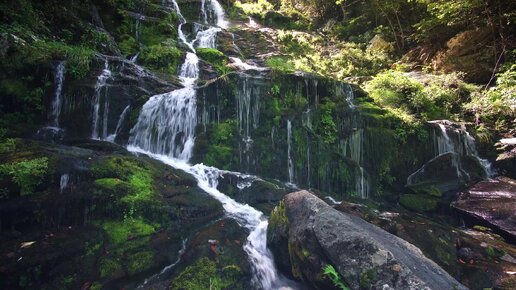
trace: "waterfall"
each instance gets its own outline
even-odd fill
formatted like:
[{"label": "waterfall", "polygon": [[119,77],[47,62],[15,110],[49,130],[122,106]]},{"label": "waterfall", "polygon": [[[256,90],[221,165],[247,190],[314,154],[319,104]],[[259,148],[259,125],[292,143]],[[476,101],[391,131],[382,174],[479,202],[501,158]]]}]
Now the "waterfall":
[{"label": "waterfall", "polygon": [[64,81],[65,67],[65,62],[61,60],[56,67],[55,72],[54,78],[55,84],[55,92],[54,99],[52,105],[51,126],[59,128],[59,120],[61,111],[62,103],[62,90]]},{"label": "waterfall", "polygon": [[[471,156],[478,160],[480,164],[483,168],[487,176],[490,177],[494,176],[496,173],[492,167],[491,163],[487,160],[480,157],[476,148],[474,139],[468,132],[462,123],[459,128],[453,128],[452,126],[448,126],[440,121],[432,121],[431,124],[437,124],[439,129],[436,136],[434,136],[436,157],[442,154],[451,152],[464,156]],[[467,175],[467,172],[462,169],[460,164],[460,160],[455,160],[458,158],[454,158],[453,161],[457,169],[460,177],[463,174]],[[457,137],[452,140],[449,135],[448,131],[450,131]],[[443,122],[449,122],[448,120]]]},{"label": "waterfall", "polygon": [[[268,224],[266,217],[259,211],[248,205],[239,203],[217,190],[218,179],[222,173],[218,169],[201,164],[193,165],[188,164],[194,144],[195,136],[195,127],[197,123],[196,108],[196,92],[195,85],[199,76],[198,59],[194,47],[195,41],[188,43],[181,30],[181,24],[179,37],[193,52],[188,53],[180,71],[179,77],[185,87],[171,92],[151,97],[144,105],[141,112],[136,125],[132,128],[128,147],[129,151],[144,153],[173,167],[189,173],[197,179],[198,186],[214,198],[221,202],[226,213],[229,217],[234,219],[250,231],[244,249],[248,255],[253,271],[253,282],[264,290],[277,289],[289,283],[276,270],[272,255],[266,246],[266,231]],[[209,0],[217,17],[217,25],[222,27],[225,23],[223,9],[216,0]],[[212,33],[203,33],[202,29],[195,38],[199,40],[199,34],[206,35],[213,39],[216,35]],[[180,16],[181,14],[177,3],[173,0],[174,8]],[[210,40],[203,43],[216,43]],[[184,24],[184,19],[181,15],[182,22]]]},{"label": "waterfall", "polygon": [[341,146],[343,151],[343,155],[357,163],[359,176],[355,180],[355,190],[358,195],[362,198],[367,198],[369,194],[369,183],[367,178],[367,174],[362,166],[363,156],[363,147],[364,131],[361,129],[352,133],[349,138],[341,142]]},{"label": "waterfall", "polygon": [[[104,68],[98,77],[95,86],[95,91],[93,99],[93,110],[92,133],[92,139],[99,139],[99,128],[100,118],[99,114],[101,98],[101,92],[102,88],[106,85],[108,79],[112,77],[112,73],[109,69],[109,63],[106,57],[104,65]],[[105,101],[107,104],[107,91],[105,94]]]},{"label": "waterfall", "polygon": [[449,152],[455,152],[455,149],[453,144],[446,130],[446,128],[444,124],[439,123],[437,124],[440,130],[440,134],[437,135],[435,139],[437,144],[436,150],[438,154],[436,155],[440,155]]},{"label": "waterfall", "polygon": [[110,142],[114,142],[118,133],[120,132],[127,116],[130,110],[130,105],[127,105],[121,114],[115,130],[114,133],[106,137],[106,140]]},{"label": "waterfall", "polygon": [[291,154],[292,148],[292,125],[290,120],[287,120],[287,142],[288,144],[287,149],[288,165],[288,169],[289,183],[291,184],[295,184],[294,181],[294,166]]},{"label": "waterfall", "polygon": [[69,185],[69,174],[62,174],[60,178],[60,192],[62,193]]}]

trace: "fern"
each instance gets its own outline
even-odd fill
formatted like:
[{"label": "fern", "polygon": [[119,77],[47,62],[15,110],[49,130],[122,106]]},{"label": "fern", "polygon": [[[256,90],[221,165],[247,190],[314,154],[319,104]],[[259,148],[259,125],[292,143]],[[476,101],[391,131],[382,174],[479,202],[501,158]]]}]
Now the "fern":
[{"label": "fern", "polygon": [[335,286],[343,290],[350,290],[345,284],[340,275],[336,270],[330,263],[323,268],[324,271],[323,274],[329,277],[332,281],[334,285]]}]

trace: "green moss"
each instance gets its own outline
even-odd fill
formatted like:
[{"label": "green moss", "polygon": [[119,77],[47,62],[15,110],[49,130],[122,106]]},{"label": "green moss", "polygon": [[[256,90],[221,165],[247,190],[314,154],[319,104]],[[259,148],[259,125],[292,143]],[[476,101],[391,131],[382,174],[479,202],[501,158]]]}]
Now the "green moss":
[{"label": "green moss", "polygon": [[212,48],[197,48],[196,51],[197,55],[202,59],[213,67],[218,73],[222,75],[227,73],[231,70],[229,69],[231,68],[227,67],[228,59],[222,52],[216,49]]},{"label": "green moss", "polygon": [[47,172],[48,168],[48,157],[42,157],[30,160],[17,162],[9,164],[4,164],[0,165],[0,174],[9,175],[12,179],[14,183],[20,187],[20,195],[28,195],[33,193],[36,186],[40,183]]},{"label": "green moss", "polygon": [[131,203],[132,202],[152,199],[151,198],[153,194],[152,181],[152,175],[148,172],[137,172],[130,177],[128,182],[130,194],[122,198],[122,201]]},{"label": "green moss", "polygon": [[99,263],[99,267],[100,277],[103,278],[115,276],[114,275],[119,272],[122,271],[122,267],[118,260],[115,260],[106,258],[102,258]]},{"label": "green moss", "polygon": [[153,69],[158,71],[175,75],[177,71],[179,65],[183,54],[178,48],[172,46],[159,44],[147,47],[143,49],[140,55],[140,61],[145,65]]},{"label": "green moss", "polygon": [[116,178],[121,179],[127,181],[134,173],[143,171],[148,173],[149,169],[144,162],[133,157],[123,156],[110,156],[110,157],[102,159],[94,164],[91,170],[95,178]]},{"label": "green moss", "polygon": [[423,212],[435,210],[437,208],[439,200],[433,197],[425,195],[413,194],[405,194],[400,197],[400,204],[409,209],[419,212]]},{"label": "green moss", "polygon": [[144,252],[139,252],[130,256],[128,259],[127,266],[127,270],[131,275],[136,273],[143,272],[151,267],[152,267],[154,258],[154,253],[150,251],[142,251]]},{"label": "green moss", "polygon": [[375,270],[371,269],[364,271],[360,276],[360,286],[363,288],[367,288],[376,280],[377,274]]},{"label": "green moss", "polygon": [[198,289],[221,289],[214,286],[217,272],[216,263],[207,258],[202,258],[191,266],[188,267],[184,270],[172,281],[170,290]]},{"label": "green moss", "polygon": [[102,189],[105,189],[110,191],[114,191],[119,185],[123,184],[123,181],[117,178],[102,178],[94,181],[94,184],[98,187]]},{"label": "green moss", "polygon": [[432,185],[430,186],[423,186],[410,187],[409,190],[416,194],[427,195],[440,198],[443,194],[442,193],[439,189]]},{"label": "green moss", "polygon": [[492,247],[487,247],[485,250],[489,258],[493,259],[498,258],[506,254],[505,253],[503,250],[502,250]]},{"label": "green moss", "polygon": [[137,238],[147,236],[152,234],[155,232],[155,228],[151,225],[147,223],[141,218],[128,218],[121,222],[117,221],[106,221],[100,225],[106,232],[109,236],[111,242],[115,244],[119,244],[123,243],[129,239],[127,238]]}]

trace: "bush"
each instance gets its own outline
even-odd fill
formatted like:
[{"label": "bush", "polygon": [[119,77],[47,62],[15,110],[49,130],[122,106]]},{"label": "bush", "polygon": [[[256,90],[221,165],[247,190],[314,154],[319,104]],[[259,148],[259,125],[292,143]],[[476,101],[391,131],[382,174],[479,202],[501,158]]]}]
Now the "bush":
[{"label": "bush", "polygon": [[461,101],[470,97],[475,87],[467,84],[461,81],[459,76],[455,74],[435,76],[423,76],[427,79],[419,80],[411,77],[403,72],[393,71],[387,71],[377,75],[364,87],[376,103],[382,106],[393,109],[398,108],[404,112],[426,120],[449,118],[455,114],[459,114],[461,110]]},{"label": "bush", "polygon": [[48,158],[44,157],[30,160],[7,164],[0,165],[0,173],[6,174],[11,176],[14,183],[20,187],[20,195],[29,195],[33,193],[35,188],[42,180],[44,176],[47,172],[48,166]]}]

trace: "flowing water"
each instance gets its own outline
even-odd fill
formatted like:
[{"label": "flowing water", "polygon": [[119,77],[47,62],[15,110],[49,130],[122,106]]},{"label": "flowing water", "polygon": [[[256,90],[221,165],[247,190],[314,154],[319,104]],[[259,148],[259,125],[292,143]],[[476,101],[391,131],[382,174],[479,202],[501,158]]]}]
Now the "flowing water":
[{"label": "flowing water", "polygon": [[117,136],[117,135],[120,131],[121,130],[127,116],[130,111],[130,105],[127,105],[121,114],[117,123],[114,133],[106,137],[106,140],[110,142],[114,142]]},{"label": "flowing water", "polygon": [[64,79],[65,69],[65,62],[61,60],[56,67],[54,79],[55,83],[55,92],[54,99],[52,105],[51,126],[59,128],[59,122],[62,104],[62,91]]},{"label": "flowing water", "polygon": [[[199,75],[198,59],[195,53],[194,45],[215,44],[216,33],[220,28],[201,30],[193,41],[188,42],[180,27],[180,39],[193,51],[187,54],[184,64],[181,67],[179,76],[185,88],[151,97],[143,107],[136,125],[132,129],[128,147],[129,151],[144,153],[173,167],[189,173],[197,179],[198,186],[214,198],[221,202],[227,215],[235,220],[242,226],[251,231],[243,248],[248,255],[253,271],[253,282],[260,289],[279,289],[283,287],[288,287],[289,282],[278,273],[275,267],[272,255],[266,246],[266,232],[268,224],[267,218],[259,211],[248,205],[239,203],[224,194],[217,189],[219,177],[224,173],[215,168],[206,166],[202,164],[192,165],[188,164],[192,151],[195,139],[195,129],[197,122],[196,90],[195,86]],[[216,0],[209,0],[209,5],[202,5],[201,18],[213,11],[217,26],[222,27],[227,26],[222,8]],[[178,5],[173,1],[166,1],[172,4],[184,25],[185,21],[180,12]],[[206,6],[212,7],[206,10]],[[206,16],[207,22],[210,16]],[[243,113],[248,116],[249,112]]]},{"label": "flowing water", "polygon": [[[93,100],[93,113],[92,130],[91,139],[99,139],[100,115],[101,93],[106,84],[108,79],[112,77],[112,73],[109,69],[109,63],[106,57],[104,64],[104,68],[98,77],[95,86],[95,90]],[[104,95],[105,101],[105,106],[104,111],[106,111],[108,107],[107,93],[106,91]],[[108,113],[104,112],[104,119],[107,119],[107,114]],[[105,124],[108,121],[104,121]]]},{"label": "flowing water", "polygon": [[[487,160],[480,157],[477,151],[474,138],[469,134],[464,125],[462,125],[458,128],[446,125],[438,121],[436,122],[429,122],[438,125],[439,129],[437,136],[434,137],[436,141],[436,152],[437,156],[446,153],[452,152],[458,155],[469,156],[476,158],[484,170],[487,176],[490,177],[494,176],[496,173],[492,167],[491,163]],[[449,134],[449,131],[454,134],[454,138],[452,139]],[[457,165],[458,170],[461,170],[459,165]]]},{"label": "flowing water", "polygon": [[288,142],[287,150],[288,162],[287,167],[288,165],[288,170],[289,184],[293,185],[295,184],[294,175],[294,164],[292,158],[292,125],[290,120],[288,120],[287,123],[287,144]]}]

